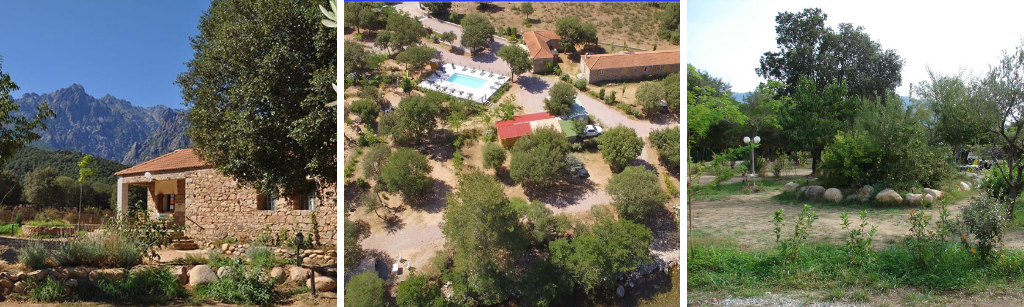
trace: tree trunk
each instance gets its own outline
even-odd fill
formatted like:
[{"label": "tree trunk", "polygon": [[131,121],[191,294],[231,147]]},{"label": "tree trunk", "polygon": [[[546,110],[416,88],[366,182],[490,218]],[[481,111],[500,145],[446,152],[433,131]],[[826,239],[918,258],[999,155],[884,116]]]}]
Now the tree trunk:
[{"label": "tree trunk", "polygon": [[1007,207],[1007,217],[1006,215],[1007,220],[1012,220],[1014,215],[1015,204],[1017,195],[1019,195],[1018,191],[1021,187],[1011,186],[1009,190],[1009,201]]}]

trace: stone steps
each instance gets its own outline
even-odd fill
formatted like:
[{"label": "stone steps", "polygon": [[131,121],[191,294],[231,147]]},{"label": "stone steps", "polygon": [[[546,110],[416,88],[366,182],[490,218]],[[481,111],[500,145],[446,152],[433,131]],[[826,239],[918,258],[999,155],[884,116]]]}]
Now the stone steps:
[{"label": "stone steps", "polygon": [[192,239],[185,237],[184,238],[178,239],[173,240],[171,244],[171,248],[175,250],[195,250],[199,248],[198,244],[193,241]]}]

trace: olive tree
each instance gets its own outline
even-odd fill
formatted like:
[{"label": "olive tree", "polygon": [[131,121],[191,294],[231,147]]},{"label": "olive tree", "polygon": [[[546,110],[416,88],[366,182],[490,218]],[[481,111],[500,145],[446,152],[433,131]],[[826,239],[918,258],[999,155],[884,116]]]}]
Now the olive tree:
[{"label": "olive tree", "polygon": [[666,193],[661,187],[656,173],[641,166],[630,166],[621,172],[612,176],[605,190],[613,197],[615,208],[622,217],[634,221],[640,221],[663,205],[668,198]]},{"label": "olive tree", "polygon": [[641,153],[645,142],[638,136],[633,128],[620,125],[609,129],[598,137],[599,148],[605,161],[608,163],[613,171],[619,171],[632,163]]}]

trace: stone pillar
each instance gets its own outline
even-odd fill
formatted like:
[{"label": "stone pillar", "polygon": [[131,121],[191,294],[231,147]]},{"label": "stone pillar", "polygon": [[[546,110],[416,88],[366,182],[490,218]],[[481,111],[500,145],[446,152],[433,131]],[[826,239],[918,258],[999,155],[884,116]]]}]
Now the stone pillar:
[{"label": "stone pillar", "polygon": [[120,219],[127,210],[129,205],[129,188],[128,184],[124,183],[124,178],[118,176],[117,185],[117,215]]}]

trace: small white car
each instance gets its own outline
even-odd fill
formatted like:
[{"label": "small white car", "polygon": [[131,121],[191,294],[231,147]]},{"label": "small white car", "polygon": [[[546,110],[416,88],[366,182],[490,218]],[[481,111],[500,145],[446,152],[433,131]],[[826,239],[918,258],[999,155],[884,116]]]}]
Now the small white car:
[{"label": "small white car", "polygon": [[600,136],[603,132],[603,128],[597,125],[586,125],[583,130],[583,133],[582,133],[584,137],[595,137]]}]

